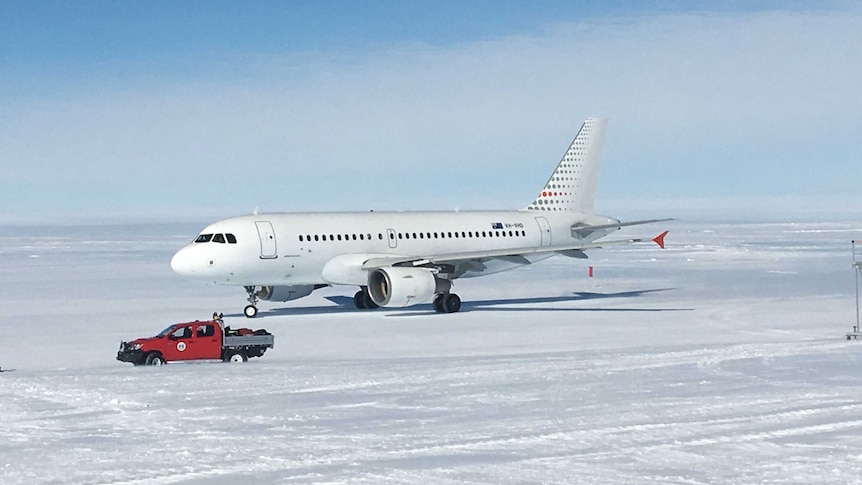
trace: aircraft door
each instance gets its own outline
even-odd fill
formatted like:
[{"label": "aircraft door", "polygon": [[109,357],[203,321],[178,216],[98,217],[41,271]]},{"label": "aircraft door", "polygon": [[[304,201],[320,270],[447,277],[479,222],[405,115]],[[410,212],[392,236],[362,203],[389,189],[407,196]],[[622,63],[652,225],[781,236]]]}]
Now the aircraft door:
[{"label": "aircraft door", "polygon": [[259,235],[261,250],[260,259],[273,259],[277,258],[277,251],[275,235],[272,225],[269,221],[257,221],[255,223]]},{"label": "aircraft door", "polygon": [[397,240],[396,233],[394,229],[387,229],[387,234],[388,246],[391,248],[396,248],[397,246]]},{"label": "aircraft door", "polygon": [[541,236],[541,246],[546,247],[551,245],[551,229],[548,220],[544,217],[535,217],[536,221],[539,227]]}]

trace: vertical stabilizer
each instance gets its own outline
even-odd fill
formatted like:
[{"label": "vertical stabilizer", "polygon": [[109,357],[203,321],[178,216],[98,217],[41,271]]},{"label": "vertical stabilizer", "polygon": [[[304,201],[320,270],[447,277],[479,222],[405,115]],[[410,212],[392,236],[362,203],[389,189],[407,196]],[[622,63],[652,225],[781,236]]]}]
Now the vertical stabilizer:
[{"label": "vertical stabilizer", "polygon": [[528,210],[545,211],[565,211],[593,213],[598,179],[601,163],[607,119],[589,118],[584,123],[548,181],[535,199],[527,208]]}]

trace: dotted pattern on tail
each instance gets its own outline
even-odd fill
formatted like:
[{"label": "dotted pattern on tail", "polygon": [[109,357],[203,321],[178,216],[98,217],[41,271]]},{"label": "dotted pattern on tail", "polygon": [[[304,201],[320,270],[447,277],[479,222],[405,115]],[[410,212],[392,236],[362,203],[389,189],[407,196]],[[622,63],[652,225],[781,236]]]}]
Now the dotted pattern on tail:
[{"label": "dotted pattern on tail", "polygon": [[536,198],[526,209],[537,211],[562,211],[593,212],[595,193],[604,141],[604,130],[607,120],[591,118],[584,123],[550,178]]}]

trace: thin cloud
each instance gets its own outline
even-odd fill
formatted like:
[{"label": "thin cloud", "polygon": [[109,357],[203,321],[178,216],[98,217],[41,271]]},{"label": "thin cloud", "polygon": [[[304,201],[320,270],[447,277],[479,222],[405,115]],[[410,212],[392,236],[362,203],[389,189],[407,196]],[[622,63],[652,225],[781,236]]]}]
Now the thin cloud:
[{"label": "thin cloud", "polygon": [[539,33],[448,46],[400,45],[348,58],[335,54],[286,53],[282,56],[248,56],[250,60],[210,70],[204,79],[167,81],[130,79],[122,88],[108,88],[96,78],[92,92],[77,86],[48,100],[10,100],[0,113],[0,183],[9,188],[0,199],[4,207],[23,210],[22,200],[48,211],[56,200],[63,206],[86,209],[111,203],[132,208],[259,206],[268,210],[521,207],[544,180],[585,116],[612,118],[599,197],[647,196],[657,191],[670,196],[789,195],[806,189],[809,196],[850,190],[846,177],[826,176],[817,165],[859,180],[862,98],[857,92],[862,76],[862,16],[858,10],[835,12],[773,12],[746,14],[662,15],[549,25]]}]

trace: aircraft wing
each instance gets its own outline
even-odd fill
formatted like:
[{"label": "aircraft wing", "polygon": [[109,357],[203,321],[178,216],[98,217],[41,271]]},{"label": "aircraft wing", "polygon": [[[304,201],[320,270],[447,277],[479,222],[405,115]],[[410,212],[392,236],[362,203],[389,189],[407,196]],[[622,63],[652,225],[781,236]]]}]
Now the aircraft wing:
[{"label": "aircraft wing", "polygon": [[[639,238],[614,240],[583,242],[574,241],[568,245],[549,247],[532,247],[450,253],[421,256],[405,256],[377,257],[366,260],[362,265],[362,269],[368,270],[391,266],[429,266],[460,263],[468,261],[478,261],[490,259],[504,259],[525,264],[531,264],[526,255],[547,253],[554,252],[577,258],[587,258],[582,251],[588,249],[594,249],[612,246],[648,242],[649,240]],[[665,231],[651,240],[664,249],[664,238],[669,231]]]}]

